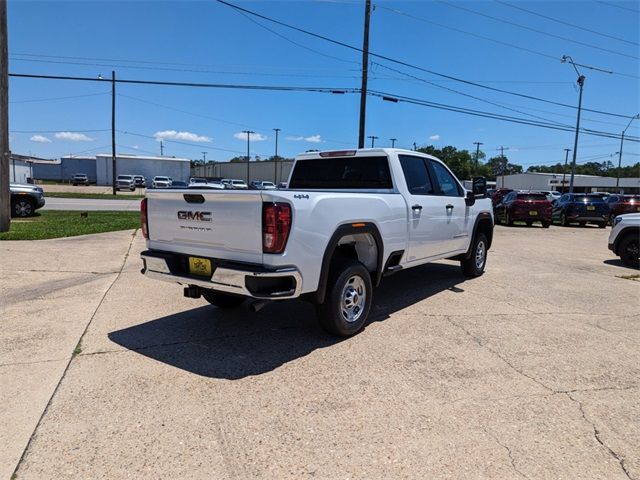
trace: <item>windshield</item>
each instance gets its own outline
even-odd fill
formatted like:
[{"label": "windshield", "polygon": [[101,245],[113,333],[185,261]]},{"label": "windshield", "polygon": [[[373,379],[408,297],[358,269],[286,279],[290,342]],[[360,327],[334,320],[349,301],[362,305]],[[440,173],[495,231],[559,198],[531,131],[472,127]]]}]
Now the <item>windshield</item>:
[{"label": "windshield", "polygon": [[155,180],[158,181],[168,181],[168,177],[155,177]]},{"label": "windshield", "polygon": [[547,200],[547,199],[546,195],[542,194],[518,194],[517,199],[519,200],[532,201],[536,201]]},{"label": "windshield", "polygon": [[233,180],[232,183],[238,185],[244,185],[245,183],[244,181],[240,180]]}]

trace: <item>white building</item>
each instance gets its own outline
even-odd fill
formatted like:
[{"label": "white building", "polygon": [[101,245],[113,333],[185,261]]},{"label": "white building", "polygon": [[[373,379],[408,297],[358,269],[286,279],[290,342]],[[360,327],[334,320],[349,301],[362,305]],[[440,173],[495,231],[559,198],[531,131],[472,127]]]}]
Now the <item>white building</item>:
[{"label": "white building", "polygon": [[[498,176],[496,182],[497,188],[509,188],[517,190],[533,190],[568,191],[570,180],[570,173],[566,175],[563,182],[563,174],[526,172],[512,175]],[[575,174],[574,179],[574,192],[583,193],[598,192],[616,192],[616,177],[607,177]],[[640,178],[620,178],[619,183],[619,189],[626,193],[640,193]]]},{"label": "white building", "polygon": [[[175,180],[188,181],[190,174],[190,160],[185,158],[170,157],[164,156],[143,156],[123,154],[118,154],[116,158],[116,175],[142,175],[146,177],[148,186],[151,179],[155,176],[167,176]],[[108,185],[112,184],[112,158],[111,154],[98,154],[96,157],[96,176],[98,185]]]},{"label": "white building", "polygon": [[30,157],[14,154],[12,153],[10,157],[9,174],[10,183],[26,184],[28,178],[31,178],[31,168]]}]

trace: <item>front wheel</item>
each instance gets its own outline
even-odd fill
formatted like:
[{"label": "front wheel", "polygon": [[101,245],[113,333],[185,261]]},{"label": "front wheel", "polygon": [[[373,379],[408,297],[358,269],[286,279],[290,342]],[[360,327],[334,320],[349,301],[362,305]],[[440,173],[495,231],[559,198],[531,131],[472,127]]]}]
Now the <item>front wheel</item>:
[{"label": "front wheel", "polygon": [[640,241],[638,238],[637,234],[629,234],[621,240],[618,247],[618,254],[625,265],[636,268],[640,267]]},{"label": "front wheel", "polygon": [[358,333],[363,327],[366,322],[372,304],[373,296],[372,284],[369,272],[362,263],[355,261],[343,261],[333,267],[328,283],[328,288],[324,302],[316,307],[321,326],[328,332],[338,336],[347,337]]},{"label": "front wheel", "polygon": [[212,290],[202,290],[202,295],[210,304],[215,306],[219,308],[232,308],[240,306],[244,302],[246,298],[242,296],[235,295],[219,292]]},{"label": "front wheel", "polygon": [[16,217],[28,217],[34,214],[35,210],[34,204],[30,199],[26,198],[19,198],[11,202],[12,210],[12,215]]},{"label": "front wheel", "polygon": [[468,277],[476,277],[481,276],[484,272],[488,247],[487,237],[482,233],[478,233],[474,238],[471,250],[471,257],[461,260],[461,268],[464,275]]},{"label": "front wheel", "polygon": [[542,227],[545,228],[549,228],[551,222],[545,221],[542,222]]}]

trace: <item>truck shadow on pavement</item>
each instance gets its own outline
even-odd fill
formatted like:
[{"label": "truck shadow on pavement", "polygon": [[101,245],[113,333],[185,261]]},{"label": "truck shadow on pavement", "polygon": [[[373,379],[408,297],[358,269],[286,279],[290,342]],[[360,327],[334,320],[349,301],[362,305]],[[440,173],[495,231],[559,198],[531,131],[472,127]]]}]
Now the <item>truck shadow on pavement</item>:
[{"label": "truck shadow on pavement", "polygon": [[[119,345],[150,358],[205,377],[229,379],[239,379],[269,372],[293,360],[307,355],[315,350],[328,347],[343,341],[357,341],[358,336],[348,339],[337,338],[324,332],[317,323],[314,305],[301,301],[273,302],[258,313],[250,313],[246,307],[232,310],[224,310],[209,306],[203,306],[153,320],[108,334],[109,339]],[[388,319],[390,315],[448,289],[457,292],[464,292],[459,286],[465,281],[457,262],[429,264],[399,273],[383,281],[380,287],[374,291],[374,302],[366,328],[375,328],[374,323]]]}]

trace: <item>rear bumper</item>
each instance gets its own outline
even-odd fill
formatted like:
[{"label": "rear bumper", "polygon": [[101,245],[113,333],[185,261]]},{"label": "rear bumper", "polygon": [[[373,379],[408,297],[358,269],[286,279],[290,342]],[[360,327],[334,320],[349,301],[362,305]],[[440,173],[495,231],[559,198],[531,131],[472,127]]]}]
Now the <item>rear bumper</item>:
[{"label": "rear bumper", "polygon": [[147,250],[142,252],[141,256],[144,265],[141,273],[151,278],[184,285],[193,285],[203,288],[260,299],[268,299],[275,300],[296,298],[300,295],[302,287],[302,277],[299,271],[294,267],[285,267],[270,269],[262,265],[246,264],[211,258],[213,273],[211,278],[201,277],[190,275],[185,267],[188,256],[167,252]]},{"label": "rear bumper", "polygon": [[575,213],[567,216],[570,221],[575,221],[594,222],[599,223],[608,221],[608,217],[606,214],[596,215],[590,214],[592,215],[583,214],[579,213]]}]

